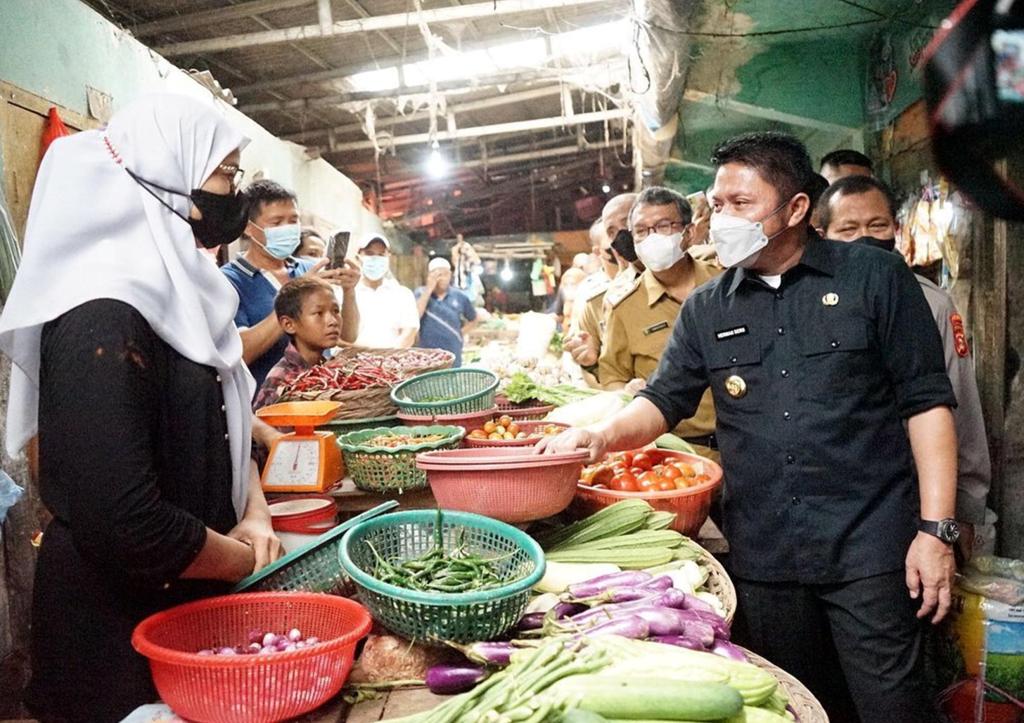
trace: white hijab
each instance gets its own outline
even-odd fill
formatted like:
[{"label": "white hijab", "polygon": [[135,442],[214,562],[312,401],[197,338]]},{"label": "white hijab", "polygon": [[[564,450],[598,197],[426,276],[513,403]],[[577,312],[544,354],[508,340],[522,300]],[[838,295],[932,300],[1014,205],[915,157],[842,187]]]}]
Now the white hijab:
[{"label": "white hijab", "polygon": [[[44,157],[32,197],[21,264],[0,321],[0,347],[13,361],[6,434],[7,452],[16,457],[38,429],[40,343],[43,324],[92,299],[116,299],[136,308],[160,338],[188,360],[217,369],[222,383],[233,468],[232,500],[239,519],[245,511],[250,460],[252,377],[243,362],[241,339],[233,321],[239,301],[236,292],[209,257],[197,248],[190,225],[165,207],[126,173],[126,167],[141,178],[185,194],[201,186],[228,154],[249,142],[211,106],[184,95],[155,94],[138,99],[116,114],[105,130],[87,131],[55,141]],[[190,199],[150,188],[185,217],[189,216]]]}]

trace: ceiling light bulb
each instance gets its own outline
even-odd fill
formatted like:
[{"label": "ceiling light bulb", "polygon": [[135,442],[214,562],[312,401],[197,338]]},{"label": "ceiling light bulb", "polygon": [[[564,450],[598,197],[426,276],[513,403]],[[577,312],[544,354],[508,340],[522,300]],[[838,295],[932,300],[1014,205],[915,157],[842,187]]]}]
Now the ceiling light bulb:
[{"label": "ceiling light bulb", "polygon": [[434,178],[439,178],[444,177],[447,173],[449,165],[448,160],[440,153],[439,144],[435,141],[432,146],[426,165],[427,174]]},{"label": "ceiling light bulb", "polygon": [[514,276],[513,272],[508,261],[507,260],[504,267],[500,273],[501,280],[507,282],[511,280]]},{"label": "ceiling light bulb", "polygon": [[606,183],[602,185],[602,192],[606,194],[610,193],[611,189],[611,186],[607,183]]}]

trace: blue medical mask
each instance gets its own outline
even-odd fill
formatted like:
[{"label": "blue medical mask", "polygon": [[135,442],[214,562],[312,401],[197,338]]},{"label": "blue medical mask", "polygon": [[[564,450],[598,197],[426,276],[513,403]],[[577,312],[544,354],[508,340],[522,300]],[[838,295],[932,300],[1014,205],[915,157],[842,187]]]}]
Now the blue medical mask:
[{"label": "blue medical mask", "polygon": [[273,257],[283,260],[288,258],[293,254],[300,244],[301,224],[289,224],[265,228],[259,226],[253,222],[250,223],[263,232],[266,241],[260,245]]},{"label": "blue medical mask", "polygon": [[361,260],[362,264],[362,273],[369,281],[377,281],[383,278],[389,272],[389,260],[387,256],[363,256]]}]

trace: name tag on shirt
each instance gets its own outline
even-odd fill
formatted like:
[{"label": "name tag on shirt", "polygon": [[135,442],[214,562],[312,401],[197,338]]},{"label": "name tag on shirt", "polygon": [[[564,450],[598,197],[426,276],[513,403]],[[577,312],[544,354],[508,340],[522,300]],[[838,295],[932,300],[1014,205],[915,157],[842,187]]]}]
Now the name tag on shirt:
[{"label": "name tag on shirt", "polygon": [[716,336],[717,340],[723,340],[745,335],[748,334],[748,327],[744,325],[729,329],[721,330],[716,332]]},{"label": "name tag on shirt", "polygon": [[669,323],[667,321],[663,321],[647,327],[643,331],[643,335],[649,335],[661,330],[667,329],[669,327]]}]

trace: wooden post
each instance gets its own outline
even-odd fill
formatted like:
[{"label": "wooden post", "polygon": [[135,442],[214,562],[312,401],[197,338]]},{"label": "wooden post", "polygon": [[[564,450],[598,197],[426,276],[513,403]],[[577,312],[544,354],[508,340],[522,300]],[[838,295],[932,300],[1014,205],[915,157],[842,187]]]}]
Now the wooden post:
[{"label": "wooden post", "polygon": [[992,487],[989,504],[1000,516],[1004,477],[1003,472],[1003,453],[1005,414],[1005,387],[1007,326],[1006,283],[1006,247],[1008,230],[1006,222],[979,214],[974,223],[975,236],[973,245],[974,259],[974,349],[979,390],[987,428],[992,465]]}]

